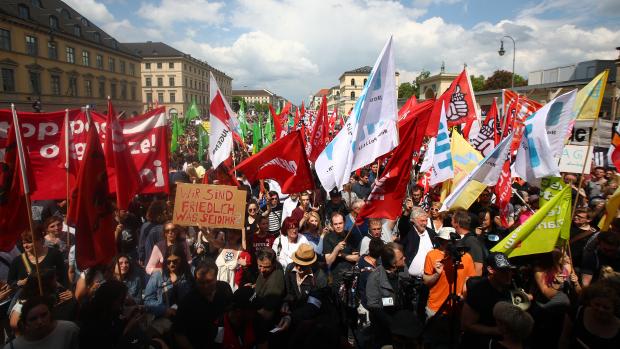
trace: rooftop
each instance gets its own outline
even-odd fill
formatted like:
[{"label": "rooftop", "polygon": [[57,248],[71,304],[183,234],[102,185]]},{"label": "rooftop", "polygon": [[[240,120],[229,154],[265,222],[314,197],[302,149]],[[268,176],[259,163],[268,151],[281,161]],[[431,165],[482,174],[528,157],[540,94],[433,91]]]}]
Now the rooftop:
[{"label": "rooftop", "polygon": [[316,93],[313,95],[316,97],[320,97],[325,96],[329,94],[330,89],[324,88],[322,89],[321,89]]},{"label": "rooftop", "polygon": [[232,95],[235,96],[272,96],[275,94],[270,91],[265,89],[261,89],[257,90],[232,90]]}]

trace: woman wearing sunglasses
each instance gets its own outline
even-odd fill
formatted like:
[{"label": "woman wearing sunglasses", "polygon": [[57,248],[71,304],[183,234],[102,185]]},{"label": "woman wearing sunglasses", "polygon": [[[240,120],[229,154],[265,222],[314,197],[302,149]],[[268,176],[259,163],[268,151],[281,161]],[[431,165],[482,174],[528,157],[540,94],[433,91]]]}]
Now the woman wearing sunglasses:
[{"label": "woman wearing sunglasses", "polygon": [[171,221],[167,221],[164,225],[163,236],[164,234],[164,239],[160,241],[154,246],[146,267],[147,274],[152,274],[154,270],[161,269],[164,261],[163,252],[172,245],[178,244],[184,247],[188,263],[191,263],[191,254],[186,239],[181,234],[181,227],[172,223]]},{"label": "woman wearing sunglasses", "polygon": [[192,278],[189,265],[187,262],[186,249],[182,244],[175,244],[166,248],[164,261],[162,269],[153,271],[144,292],[144,304],[150,320],[150,327],[161,335],[169,331],[172,324],[171,320],[176,314],[177,305],[181,299],[183,299],[191,289]]}]

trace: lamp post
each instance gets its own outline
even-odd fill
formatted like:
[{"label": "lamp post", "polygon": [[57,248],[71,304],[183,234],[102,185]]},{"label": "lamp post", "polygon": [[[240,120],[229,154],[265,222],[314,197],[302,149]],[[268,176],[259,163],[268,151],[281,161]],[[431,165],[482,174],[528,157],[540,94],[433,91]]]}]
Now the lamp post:
[{"label": "lamp post", "polygon": [[[516,46],[515,40],[511,36],[507,35],[506,35],[501,38],[507,38],[513,41],[513,57],[512,72],[512,76],[511,89],[514,89],[515,69]],[[499,40],[501,44],[498,53],[502,57],[505,53],[503,40]]]}]

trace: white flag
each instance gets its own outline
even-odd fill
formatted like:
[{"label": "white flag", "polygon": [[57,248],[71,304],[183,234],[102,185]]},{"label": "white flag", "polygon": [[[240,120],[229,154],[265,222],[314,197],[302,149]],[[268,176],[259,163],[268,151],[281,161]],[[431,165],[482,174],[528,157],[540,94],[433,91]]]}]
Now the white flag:
[{"label": "white flag", "polygon": [[328,191],[336,187],[341,190],[343,185],[348,182],[351,172],[361,167],[374,162],[376,158],[388,153],[398,145],[396,89],[394,60],[392,46],[392,37],[390,37],[377,60],[369,76],[368,81],[355,105],[351,114],[343,128],[318,157],[315,166],[317,174],[324,188]]},{"label": "white flag", "polygon": [[463,191],[468,183],[472,180],[488,186],[492,186],[496,184],[501,174],[503,165],[509,154],[513,137],[513,134],[511,134],[502,140],[485,159],[480,162],[464,180],[460,181],[456,188],[452,192],[444,201],[440,211],[445,211],[451,208]]},{"label": "white flag", "polygon": [[433,163],[430,181],[430,185],[432,186],[454,177],[453,164],[452,160],[451,147],[444,103],[442,101],[442,105],[438,130],[435,143],[433,159]]},{"label": "white flag", "polygon": [[233,112],[220,90],[212,73],[210,71],[210,124],[209,147],[209,155],[214,169],[216,168],[231,155],[233,147],[233,131],[239,129],[235,113]]},{"label": "white flag", "polygon": [[513,169],[515,174],[528,182],[535,182],[537,178],[552,176],[559,176],[559,162],[564,146],[564,137],[571,122],[576,116],[573,111],[573,107],[577,90],[573,90],[552,100],[537,111],[526,120],[524,126],[523,139],[517,153]]}]

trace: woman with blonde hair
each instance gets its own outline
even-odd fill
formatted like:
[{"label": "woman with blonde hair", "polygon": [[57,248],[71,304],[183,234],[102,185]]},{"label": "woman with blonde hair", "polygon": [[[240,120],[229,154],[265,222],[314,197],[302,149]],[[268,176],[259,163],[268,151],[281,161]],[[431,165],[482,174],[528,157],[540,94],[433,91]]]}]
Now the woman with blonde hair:
[{"label": "woman with blonde hair", "polygon": [[322,254],[323,246],[323,237],[325,233],[323,230],[319,214],[314,211],[310,211],[312,212],[307,212],[301,222],[301,226],[300,230],[301,234],[307,239],[309,244],[313,247],[314,251],[318,254]]}]

